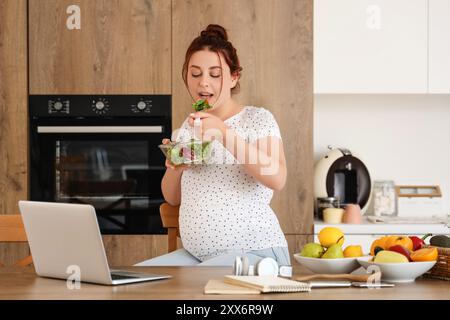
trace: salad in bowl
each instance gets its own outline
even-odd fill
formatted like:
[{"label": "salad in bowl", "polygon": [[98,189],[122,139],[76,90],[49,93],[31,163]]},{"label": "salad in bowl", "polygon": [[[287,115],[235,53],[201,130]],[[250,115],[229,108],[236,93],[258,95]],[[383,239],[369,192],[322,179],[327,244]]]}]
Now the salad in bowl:
[{"label": "salad in bowl", "polygon": [[162,144],[158,146],[162,151],[168,160],[175,166],[185,164],[189,165],[194,164],[203,164],[207,162],[211,157],[212,153],[212,141],[204,141],[193,139],[188,141],[178,142],[171,142],[167,144]]}]

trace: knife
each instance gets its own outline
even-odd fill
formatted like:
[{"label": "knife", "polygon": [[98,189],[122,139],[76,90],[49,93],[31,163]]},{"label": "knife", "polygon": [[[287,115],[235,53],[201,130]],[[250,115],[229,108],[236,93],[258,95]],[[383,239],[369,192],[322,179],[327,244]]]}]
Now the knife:
[{"label": "knife", "polygon": [[370,288],[393,287],[396,285],[389,283],[384,283],[378,282],[374,283],[360,282],[345,281],[339,280],[319,280],[317,281],[308,281],[307,283],[309,284],[310,288],[330,288],[349,287]]}]

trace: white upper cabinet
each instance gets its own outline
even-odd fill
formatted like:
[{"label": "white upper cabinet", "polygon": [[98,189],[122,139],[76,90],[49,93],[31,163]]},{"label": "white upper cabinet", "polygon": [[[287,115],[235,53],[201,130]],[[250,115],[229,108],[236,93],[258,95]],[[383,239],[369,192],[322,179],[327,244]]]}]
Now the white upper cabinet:
[{"label": "white upper cabinet", "polygon": [[429,63],[429,93],[450,93],[450,0],[429,0],[429,55],[428,59]]},{"label": "white upper cabinet", "polygon": [[428,54],[427,35],[428,27],[427,10],[428,0],[314,0],[314,93],[426,93],[428,70],[427,65]]}]

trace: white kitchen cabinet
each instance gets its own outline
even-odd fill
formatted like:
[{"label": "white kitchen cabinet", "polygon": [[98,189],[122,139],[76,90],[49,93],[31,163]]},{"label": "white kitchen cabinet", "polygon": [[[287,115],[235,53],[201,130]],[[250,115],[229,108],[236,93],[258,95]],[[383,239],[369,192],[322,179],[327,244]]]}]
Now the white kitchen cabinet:
[{"label": "white kitchen cabinet", "polygon": [[429,68],[429,93],[450,93],[450,0],[429,0],[429,54],[428,58]]},{"label": "white kitchen cabinet", "polygon": [[314,0],[314,93],[427,93],[427,22],[427,0]]}]

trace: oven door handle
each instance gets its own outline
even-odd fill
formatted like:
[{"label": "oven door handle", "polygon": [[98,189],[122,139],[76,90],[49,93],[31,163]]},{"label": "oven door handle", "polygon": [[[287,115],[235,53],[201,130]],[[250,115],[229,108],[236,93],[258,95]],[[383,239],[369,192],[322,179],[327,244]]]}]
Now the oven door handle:
[{"label": "oven door handle", "polygon": [[37,126],[37,133],[163,133],[163,126]]}]

